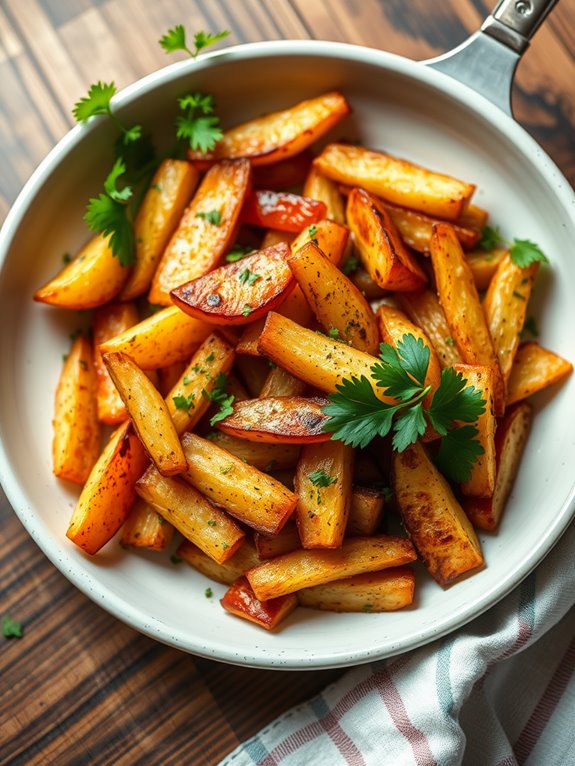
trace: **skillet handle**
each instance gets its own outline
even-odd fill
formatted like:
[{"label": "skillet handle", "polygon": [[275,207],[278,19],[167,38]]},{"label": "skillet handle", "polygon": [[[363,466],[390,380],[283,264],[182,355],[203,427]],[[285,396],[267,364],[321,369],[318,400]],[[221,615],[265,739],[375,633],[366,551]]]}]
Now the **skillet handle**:
[{"label": "skillet handle", "polygon": [[442,72],[467,85],[485,97],[512,117],[511,94],[511,87],[517,64],[523,53],[528,47],[530,39],[552,9],[559,0],[501,0],[479,30],[456,48],[438,57],[421,62],[425,65]]}]

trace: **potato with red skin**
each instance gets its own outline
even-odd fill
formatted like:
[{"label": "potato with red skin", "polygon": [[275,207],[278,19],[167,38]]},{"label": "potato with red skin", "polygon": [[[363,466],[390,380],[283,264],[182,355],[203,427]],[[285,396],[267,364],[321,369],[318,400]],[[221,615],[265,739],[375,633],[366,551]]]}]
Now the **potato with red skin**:
[{"label": "potato with red skin", "polygon": [[328,400],[320,397],[306,398],[297,396],[289,397],[285,396],[253,399],[235,404],[233,413],[217,424],[221,431],[235,437],[255,442],[293,444],[308,444],[328,441],[332,435],[323,431],[323,426],[330,418],[321,411],[323,407],[329,404]]},{"label": "potato with red skin", "polygon": [[217,325],[231,325],[248,324],[264,316],[267,312],[280,306],[294,289],[296,283],[286,260],[290,253],[289,247],[284,242],[263,250],[259,251],[239,261],[222,266],[207,274],[178,287],[170,292],[174,304],[187,314],[198,319]]},{"label": "potato with red skin", "polygon": [[305,228],[317,223],[327,216],[327,208],[323,202],[288,192],[280,192],[260,189],[253,192],[246,198],[241,213],[241,219],[243,223],[275,230],[299,233]]},{"label": "potato with red skin", "polygon": [[257,599],[246,577],[241,577],[229,587],[220,602],[224,609],[234,615],[240,617],[268,630],[272,630],[298,606],[298,600],[296,594],[289,594],[264,601]]}]

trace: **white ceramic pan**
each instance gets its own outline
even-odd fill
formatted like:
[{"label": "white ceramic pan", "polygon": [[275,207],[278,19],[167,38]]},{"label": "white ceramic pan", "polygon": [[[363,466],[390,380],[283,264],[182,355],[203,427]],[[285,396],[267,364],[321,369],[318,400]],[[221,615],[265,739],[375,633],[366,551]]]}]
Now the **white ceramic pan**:
[{"label": "white ceramic pan", "polygon": [[[99,191],[108,163],[114,128],[101,119],[74,129],[59,143],[31,178],[11,211],[1,234],[0,317],[0,477],[9,499],[31,536],[66,577],[98,604],[143,633],[183,650],[237,664],[283,668],[325,668],[364,662],[408,650],[454,630],[494,604],[519,583],[551,549],[573,518],[575,465],[575,378],[537,400],[536,423],[499,533],[480,536],[488,565],[480,573],[444,591],[421,572],[414,608],[397,613],[340,615],[298,609],[278,634],[268,634],[223,612],[216,600],[203,597],[207,581],[187,567],[175,567],[159,556],[123,552],[114,540],[95,558],[86,557],[64,537],[76,492],[52,477],[50,453],[53,393],[75,318],[31,301],[32,291],[55,273],[65,251],[74,251],[87,237],[81,220],[87,198]],[[543,344],[575,361],[575,196],[557,168],[511,116],[509,93],[514,68],[534,29],[552,3],[505,0],[477,34],[455,52],[423,64],[375,50],[322,42],[279,42],[245,45],[168,67],[132,85],[114,99],[115,108],[125,123],[139,122],[152,127],[159,137],[172,131],[175,98],[194,88],[213,93],[225,126],[337,87],[347,95],[355,111],[332,137],[348,136],[478,184],[477,203],[489,209],[506,234],[538,241],[552,263],[539,276],[533,305]]]}]

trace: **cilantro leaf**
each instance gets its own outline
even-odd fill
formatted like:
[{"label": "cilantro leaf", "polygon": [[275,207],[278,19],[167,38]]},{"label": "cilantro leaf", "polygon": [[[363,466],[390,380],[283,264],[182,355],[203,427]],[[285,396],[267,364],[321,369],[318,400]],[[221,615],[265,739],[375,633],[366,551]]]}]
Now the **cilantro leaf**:
[{"label": "cilantro leaf", "polygon": [[548,263],[548,259],[537,244],[529,240],[514,239],[513,243],[510,249],[510,256],[512,261],[521,268],[525,268],[535,262],[543,262]]},{"label": "cilantro leaf", "polygon": [[229,30],[225,30],[215,34],[207,33],[200,31],[194,35],[195,55],[196,55],[205,48],[213,45],[230,34]]},{"label": "cilantro leaf", "polygon": [[464,482],[470,479],[474,462],[485,451],[476,437],[479,431],[473,426],[463,426],[450,431],[443,437],[434,463],[445,476],[455,482]]},{"label": "cilantro leaf", "polygon": [[237,244],[235,244],[225,257],[226,262],[232,263],[238,261],[242,259],[254,251],[251,246],[244,246]]},{"label": "cilantro leaf", "polygon": [[381,351],[380,357],[384,364],[374,364],[371,369],[373,378],[376,380],[377,385],[385,389],[385,393],[390,396],[406,402],[421,391],[421,386],[417,385],[408,374],[402,365],[398,351],[389,344],[383,343],[379,346]]},{"label": "cilantro leaf", "polygon": [[4,638],[21,638],[23,635],[23,631],[21,623],[17,621],[12,619],[9,616],[5,615],[2,618],[2,630]]},{"label": "cilantro leaf", "polygon": [[180,50],[186,51],[190,56],[194,57],[194,55],[187,46],[186,39],[186,34],[184,26],[180,24],[168,30],[159,41],[159,45],[163,48],[166,53],[171,53]]},{"label": "cilantro leaf", "polygon": [[131,198],[133,192],[131,187],[127,186],[120,190],[117,189],[117,182],[120,176],[124,175],[126,171],[126,167],[122,159],[118,157],[112,169],[105,180],[104,185],[104,189],[110,198],[118,202],[124,202]]},{"label": "cilantro leaf", "polygon": [[177,395],[172,398],[174,404],[177,409],[188,411],[195,406],[194,404],[195,394],[191,392],[188,396],[182,395]]},{"label": "cilantro leaf", "polygon": [[128,129],[124,129],[122,137],[123,144],[127,144],[135,142],[139,140],[142,136],[142,125],[135,125]]},{"label": "cilantro leaf", "polygon": [[233,409],[232,405],[235,399],[235,395],[230,395],[218,401],[220,407],[219,411],[213,416],[211,418],[209,422],[212,427],[218,422],[233,414]]},{"label": "cilantro leaf", "polygon": [[472,386],[468,386],[463,376],[450,368],[442,370],[440,385],[435,392],[430,406],[427,413],[433,428],[441,435],[445,435],[452,426],[454,421],[461,421],[469,423],[475,422],[485,410],[486,401],[482,398],[481,391]]},{"label": "cilantro leaf", "polygon": [[82,98],[74,105],[73,112],[75,119],[79,122],[84,122],[92,116],[111,113],[110,104],[111,99],[117,91],[114,82],[106,83],[100,81],[91,85],[86,96]]},{"label": "cilantro leaf", "polygon": [[308,478],[314,486],[323,487],[327,487],[337,482],[337,478],[330,475],[323,470],[316,470],[308,474]]},{"label": "cilantro leaf", "polygon": [[396,451],[401,452],[405,450],[408,446],[416,441],[419,436],[423,435],[426,429],[426,421],[423,412],[423,407],[421,401],[415,405],[405,410],[398,415],[394,422],[394,435],[392,441],[392,446]]},{"label": "cilantro leaf", "polygon": [[214,108],[212,96],[196,92],[183,97],[178,100],[180,108],[184,113],[178,116],[176,120],[177,138],[188,142],[192,150],[200,150],[203,154],[213,149],[217,141],[224,135],[219,127],[219,118],[213,114]]},{"label": "cilantro leaf", "polygon": [[196,213],[196,217],[202,218],[217,227],[220,226],[222,218],[221,212],[217,210],[213,210],[206,212],[200,212]]},{"label": "cilantro leaf", "polygon": [[243,284],[247,284],[251,287],[257,280],[261,279],[261,275],[251,272],[248,268],[242,270],[238,276],[238,280]]},{"label": "cilantro leaf", "polygon": [[135,261],[135,245],[133,229],[131,222],[128,218],[126,205],[116,201],[105,194],[101,194],[96,198],[90,198],[84,220],[90,229],[105,236],[110,236],[109,244],[112,251],[119,259],[122,266],[129,266]]},{"label": "cilantro leaf", "polygon": [[478,243],[478,247],[487,251],[494,249],[502,240],[502,236],[499,227],[494,228],[487,225],[483,228],[480,239]]}]

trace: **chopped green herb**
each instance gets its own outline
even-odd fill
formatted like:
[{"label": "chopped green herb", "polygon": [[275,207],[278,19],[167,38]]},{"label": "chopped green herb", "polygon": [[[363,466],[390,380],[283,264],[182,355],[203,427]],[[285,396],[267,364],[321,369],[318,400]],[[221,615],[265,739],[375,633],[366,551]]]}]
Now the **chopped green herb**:
[{"label": "chopped green herb", "polygon": [[247,283],[251,287],[258,279],[261,279],[261,276],[252,272],[246,268],[238,275],[238,280],[243,284]]},{"label": "chopped green herb", "polygon": [[208,525],[209,526],[214,527],[218,524],[217,523],[215,520],[211,519],[207,521]]},{"label": "chopped green herb", "polygon": [[187,411],[196,406],[194,404],[195,394],[191,393],[187,396],[183,395],[179,395],[172,397],[173,402],[176,408]]},{"label": "chopped green herb", "polygon": [[525,320],[522,332],[524,334],[528,334],[534,337],[539,337],[539,331],[536,322],[535,318],[532,316],[530,316]]},{"label": "chopped green herb", "polygon": [[525,301],[526,299],[526,297],[518,291],[514,290],[512,293],[513,296],[518,299]]},{"label": "chopped green herb", "polygon": [[317,470],[308,474],[308,478],[315,486],[322,487],[327,487],[337,482],[337,477],[334,477],[322,470]]},{"label": "chopped green herb", "polygon": [[3,636],[6,638],[21,638],[23,635],[23,629],[21,623],[12,619],[8,616],[4,615],[2,619],[2,624]]},{"label": "chopped green herb", "polygon": [[192,379],[187,375],[185,375],[182,382],[185,386],[189,385]]},{"label": "chopped green herb", "polygon": [[210,363],[214,361],[215,360],[215,356],[214,352],[212,352],[206,357],[205,361],[206,363]]},{"label": "chopped green herb", "polygon": [[72,261],[72,257],[70,253],[67,252],[63,254],[62,259],[62,260],[64,264],[68,264]]},{"label": "chopped green herb", "polygon": [[308,234],[310,238],[310,241],[314,243],[316,245],[318,245],[318,241],[316,236],[317,232],[317,225],[313,224],[308,227]]},{"label": "chopped green herb", "polygon": [[245,317],[249,316],[253,311],[254,309],[250,306],[247,304],[245,304],[242,310],[242,315]]},{"label": "chopped green herb", "polygon": [[249,246],[243,246],[236,244],[228,253],[225,258],[226,261],[230,263],[239,261],[248,255],[253,252],[253,248]]},{"label": "chopped green herb", "polygon": [[367,603],[363,605],[362,609],[367,612],[372,610],[374,605],[370,603]]},{"label": "chopped green herb", "polygon": [[88,370],[88,363],[83,359],[79,359],[78,362],[81,367],[85,370]]},{"label": "chopped green herb", "polygon": [[165,519],[164,518],[161,514],[157,513],[158,522],[161,526],[162,525],[165,523]]},{"label": "chopped green herb", "polygon": [[177,565],[183,562],[183,559],[176,555],[177,554],[172,554],[170,557],[170,562],[175,565]]},{"label": "chopped green herb", "polygon": [[535,262],[548,262],[547,258],[538,245],[532,241],[515,238],[511,241],[503,237],[498,226],[494,228],[487,226],[483,229],[481,238],[478,244],[480,248],[487,250],[491,250],[496,247],[499,243],[503,243],[508,246],[511,259],[515,264],[521,268],[525,268]]},{"label": "chopped green herb", "polygon": [[208,212],[197,212],[196,217],[202,218],[216,226],[220,226],[222,218],[221,212],[217,210],[213,210]]},{"label": "chopped green herb", "polygon": [[344,263],[341,269],[344,274],[348,275],[354,272],[359,268],[360,264],[359,259],[355,256],[350,256]]},{"label": "chopped green herb", "polygon": [[450,346],[455,346],[455,340],[450,336],[446,336],[445,339],[446,344]]},{"label": "chopped green herb", "polygon": [[229,464],[229,465],[220,467],[220,473],[226,475],[232,470],[233,466],[233,464]]},{"label": "chopped green herb", "polygon": [[209,587],[205,589],[205,597],[207,598],[211,598],[213,594],[213,592],[211,588]]}]

